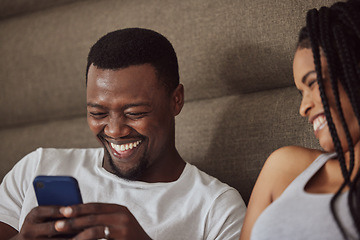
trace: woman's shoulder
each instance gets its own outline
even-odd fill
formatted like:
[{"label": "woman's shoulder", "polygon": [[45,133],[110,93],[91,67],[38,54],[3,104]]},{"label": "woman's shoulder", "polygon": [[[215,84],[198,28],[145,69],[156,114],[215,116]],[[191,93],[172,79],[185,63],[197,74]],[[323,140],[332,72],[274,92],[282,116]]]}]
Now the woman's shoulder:
[{"label": "woman's shoulder", "polygon": [[271,186],[272,190],[272,201],[279,197],[289,184],[308,167],[309,167],[314,160],[323,152],[319,150],[306,148],[297,146],[286,146],[288,147],[283,147],[273,152],[266,161],[263,168],[262,173],[272,178],[272,182]]},{"label": "woman's shoulder", "polygon": [[317,157],[323,153],[322,151],[315,149],[311,149],[298,146],[288,146],[277,149],[267,159],[265,164],[272,165],[280,167],[284,166],[286,169],[293,168],[298,169],[301,171],[307,168]]},{"label": "woman's shoulder", "polygon": [[296,146],[286,146],[288,147],[283,147],[273,152],[266,161],[258,177],[252,192],[248,206],[247,212],[242,231],[242,236],[249,236],[252,227],[256,220],[260,215],[262,211],[278,198],[294,179],[310,165],[322,152],[318,150],[309,149]]}]

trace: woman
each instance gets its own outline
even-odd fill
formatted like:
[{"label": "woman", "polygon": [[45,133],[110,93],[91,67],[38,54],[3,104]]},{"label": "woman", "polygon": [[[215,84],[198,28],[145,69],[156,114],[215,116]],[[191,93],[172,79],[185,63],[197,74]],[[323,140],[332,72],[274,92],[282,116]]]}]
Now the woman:
[{"label": "woman", "polygon": [[302,101],[300,107],[300,114],[308,119],[313,126],[315,135],[324,151],[292,146],[282,148],[272,153],[265,163],[252,192],[240,239],[308,239],[360,239],[360,182],[359,178],[360,152],[360,68],[360,0],[351,0],[345,3],[340,1],[329,8],[324,7],[319,10],[313,9],[308,12],[306,27],[301,30],[293,64],[294,81],[302,96]]}]

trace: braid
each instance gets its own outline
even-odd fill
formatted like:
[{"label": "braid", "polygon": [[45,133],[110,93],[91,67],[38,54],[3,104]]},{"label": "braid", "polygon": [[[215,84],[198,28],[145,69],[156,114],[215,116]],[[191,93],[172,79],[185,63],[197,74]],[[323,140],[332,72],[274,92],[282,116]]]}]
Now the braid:
[{"label": "braid", "polygon": [[351,136],[348,129],[340,102],[338,87],[338,74],[336,62],[334,58],[335,55],[334,50],[331,46],[331,43],[329,35],[330,13],[327,8],[321,8],[319,12],[319,20],[321,45],[328,64],[328,70],[331,84],[337,108],[340,115],[341,122],[344,128],[351,155],[351,163],[347,175],[344,175],[347,172],[346,167],[345,159],[343,154],[339,155],[339,162],[341,167],[344,178],[344,182],[332,198],[330,202],[330,209],[333,214],[334,218],[338,225],[344,238],[347,239],[347,236],[335,210],[335,204],[337,199],[340,195],[345,186],[350,184],[350,178],[354,163],[354,148],[352,142]]},{"label": "braid", "polygon": [[[348,36],[347,38],[343,28],[336,24],[333,31],[343,71],[343,78],[341,78],[343,85],[346,86],[347,92],[355,114],[360,126],[359,101],[357,96],[359,93],[359,82],[360,78],[358,65],[360,60],[356,56],[357,52],[350,48],[355,44],[352,44]],[[348,202],[355,225],[359,236],[360,234],[360,222],[359,203],[360,199],[359,192],[359,171],[358,171],[355,178],[350,184]],[[356,45],[360,38],[359,30],[360,20],[356,25],[354,20],[351,16],[349,8],[344,4],[339,4],[334,8],[342,13],[340,20],[345,24],[344,19],[355,33],[356,38],[355,43]],[[354,164],[354,150],[350,148],[350,174]]]},{"label": "braid", "polygon": [[[343,71],[342,71],[345,81],[341,79],[343,85],[347,92],[354,110],[356,116],[359,120],[359,113],[356,107],[357,104],[353,101],[356,97],[353,90],[352,85],[350,80],[353,75],[351,69],[348,67],[351,63],[351,59],[350,55],[351,53],[348,47],[345,39],[343,34],[341,30],[337,25],[334,29],[334,35],[336,42],[337,47],[339,50],[339,55],[341,60]],[[350,160],[354,160],[354,149],[351,137],[346,124],[345,119],[343,115],[343,111],[338,110],[341,114],[341,118],[348,142],[349,148],[351,154],[350,156]],[[352,170],[354,161],[350,161],[349,175],[351,175]]]},{"label": "braid", "polygon": [[[341,13],[340,18],[344,23],[348,25],[357,36],[360,40],[360,37],[359,20],[358,13],[356,8],[349,8],[343,5],[345,4],[341,2],[334,4],[331,8]],[[357,17],[357,21],[356,19]]]},{"label": "braid", "polygon": [[[335,99],[336,104],[338,111],[340,114],[340,118],[345,131],[350,150],[353,149],[352,141],[345,119],[340,101],[339,93],[338,88],[338,80],[336,64],[334,59],[335,53],[334,55],[334,50],[331,46],[331,43],[329,37],[329,25],[330,17],[329,13],[328,8],[321,8],[319,12],[320,39],[321,40],[320,44],[322,47],[324,53],[327,60],[328,66],[328,70],[330,78],[332,88]],[[351,172],[351,167],[348,172],[346,168],[345,160],[341,146],[341,142],[338,138],[336,130],[334,125],[333,133],[334,131],[335,135],[335,141],[339,141],[339,151],[342,151],[339,155],[339,159],[345,181],[348,183]]]},{"label": "braid", "polygon": [[355,94],[359,92],[359,86],[357,82],[359,77],[357,69],[358,69],[356,57],[354,51],[349,50],[349,44],[341,27],[337,25],[333,30],[336,43],[341,61],[342,66],[343,70],[344,79],[341,78],[342,84],[345,86],[352,105],[353,105],[353,109],[357,119],[360,119],[359,108],[359,104],[357,94]]},{"label": "braid", "polygon": [[[354,111],[358,118],[358,112],[353,101],[354,97],[354,93],[351,82],[349,80],[351,73],[349,73],[347,65],[349,65],[350,55],[343,33],[339,27],[334,27],[334,35],[336,42],[337,47],[339,50],[339,56],[341,60],[343,70],[342,74],[344,77],[345,81],[342,81],[344,87],[347,91],[348,95],[353,106]],[[354,164],[354,147],[352,143],[350,135],[346,126],[346,137],[347,137],[350,154],[350,158],[349,175],[346,180],[350,187],[348,201],[349,207],[356,226],[359,222],[359,217],[356,213],[356,208],[354,205],[351,197],[355,192],[354,184],[350,181],[350,177],[353,170]],[[359,233],[359,229],[358,230]]]},{"label": "braid", "polygon": [[[331,115],[330,110],[324,88],[321,67],[319,43],[318,35],[319,31],[319,27],[317,23],[318,21],[318,11],[315,9],[308,11],[307,18],[307,26],[312,50],[314,57],[315,70],[317,75],[317,80],[319,87],[320,95],[323,105],[330,132],[333,139],[334,145],[336,150],[339,154],[339,158],[344,158],[343,153],[341,146]],[[347,239],[343,226],[342,226],[338,217],[334,209],[334,197],[331,201],[331,210],[333,214],[335,220],[339,227],[341,232],[345,239]],[[343,176],[347,176],[348,175],[345,164],[340,164]],[[344,188],[344,184],[342,184],[341,189],[333,196],[336,197],[339,195],[341,190]],[[344,163],[344,161],[340,161],[340,163]]]},{"label": "braid", "polygon": [[[330,204],[330,208],[336,222],[344,238],[347,239],[347,235],[340,221],[335,208],[335,204],[337,199],[345,187],[349,186],[348,202],[351,214],[358,233],[358,237],[360,237],[360,170],[358,170],[355,178],[351,182],[351,175],[354,169],[355,153],[353,141],[348,127],[346,122],[340,100],[338,81],[340,81],[349,98],[360,127],[360,98],[358,97],[360,93],[360,71],[359,67],[360,57],[360,47],[358,46],[360,41],[360,18],[358,15],[360,4],[359,0],[351,0],[347,3],[336,3],[330,8],[323,7],[318,11],[315,9],[310,10],[307,15],[307,24],[306,28],[314,57],[314,62],[320,94],[329,128],[337,155],[344,180],[342,184],[331,200]],[[343,149],[332,118],[328,101],[325,91],[321,68],[321,64],[320,45],[327,61],[331,85],[340,119],[345,132],[350,158],[349,170],[347,169]],[[304,40],[303,36],[298,45],[301,46],[300,42]],[[349,5],[354,3],[354,7]]]}]

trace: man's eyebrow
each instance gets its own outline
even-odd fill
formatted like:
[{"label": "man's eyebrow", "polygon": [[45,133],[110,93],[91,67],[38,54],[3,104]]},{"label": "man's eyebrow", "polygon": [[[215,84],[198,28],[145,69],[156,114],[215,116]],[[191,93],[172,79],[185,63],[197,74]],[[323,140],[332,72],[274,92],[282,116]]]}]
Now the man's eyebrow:
[{"label": "man's eyebrow", "polygon": [[127,109],[133,107],[145,106],[149,106],[151,105],[145,102],[138,102],[140,103],[136,103],[126,104],[124,107],[124,109]]},{"label": "man's eyebrow", "polygon": [[107,110],[107,108],[99,104],[88,102],[87,105],[89,107],[98,108],[102,109]]},{"label": "man's eyebrow", "polygon": [[[141,103],[133,103],[124,105],[124,107],[122,108],[127,109],[133,107],[146,106],[150,106],[150,104],[143,102],[139,102]],[[105,110],[109,109],[107,108],[106,107],[96,103],[92,103],[91,102],[87,103],[88,108],[89,107],[100,108]]]},{"label": "man's eyebrow", "polygon": [[305,82],[307,78],[310,74],[316,73],[316,71],[314,70],[312,71],[311,71],[304,75],[302,79],[302,83],[306,83]]}]

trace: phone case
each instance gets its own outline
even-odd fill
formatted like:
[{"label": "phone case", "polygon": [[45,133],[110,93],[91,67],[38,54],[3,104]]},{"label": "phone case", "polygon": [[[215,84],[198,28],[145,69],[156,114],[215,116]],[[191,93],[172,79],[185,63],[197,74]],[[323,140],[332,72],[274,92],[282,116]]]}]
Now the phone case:
[{"label": "phone case", "polygon": [[68,206],[82,203],[82,199],[80,191],[77,180],[73,177],[69,176],[38,176],[34,179],[33,184],[39,206],[49,205]]}]

